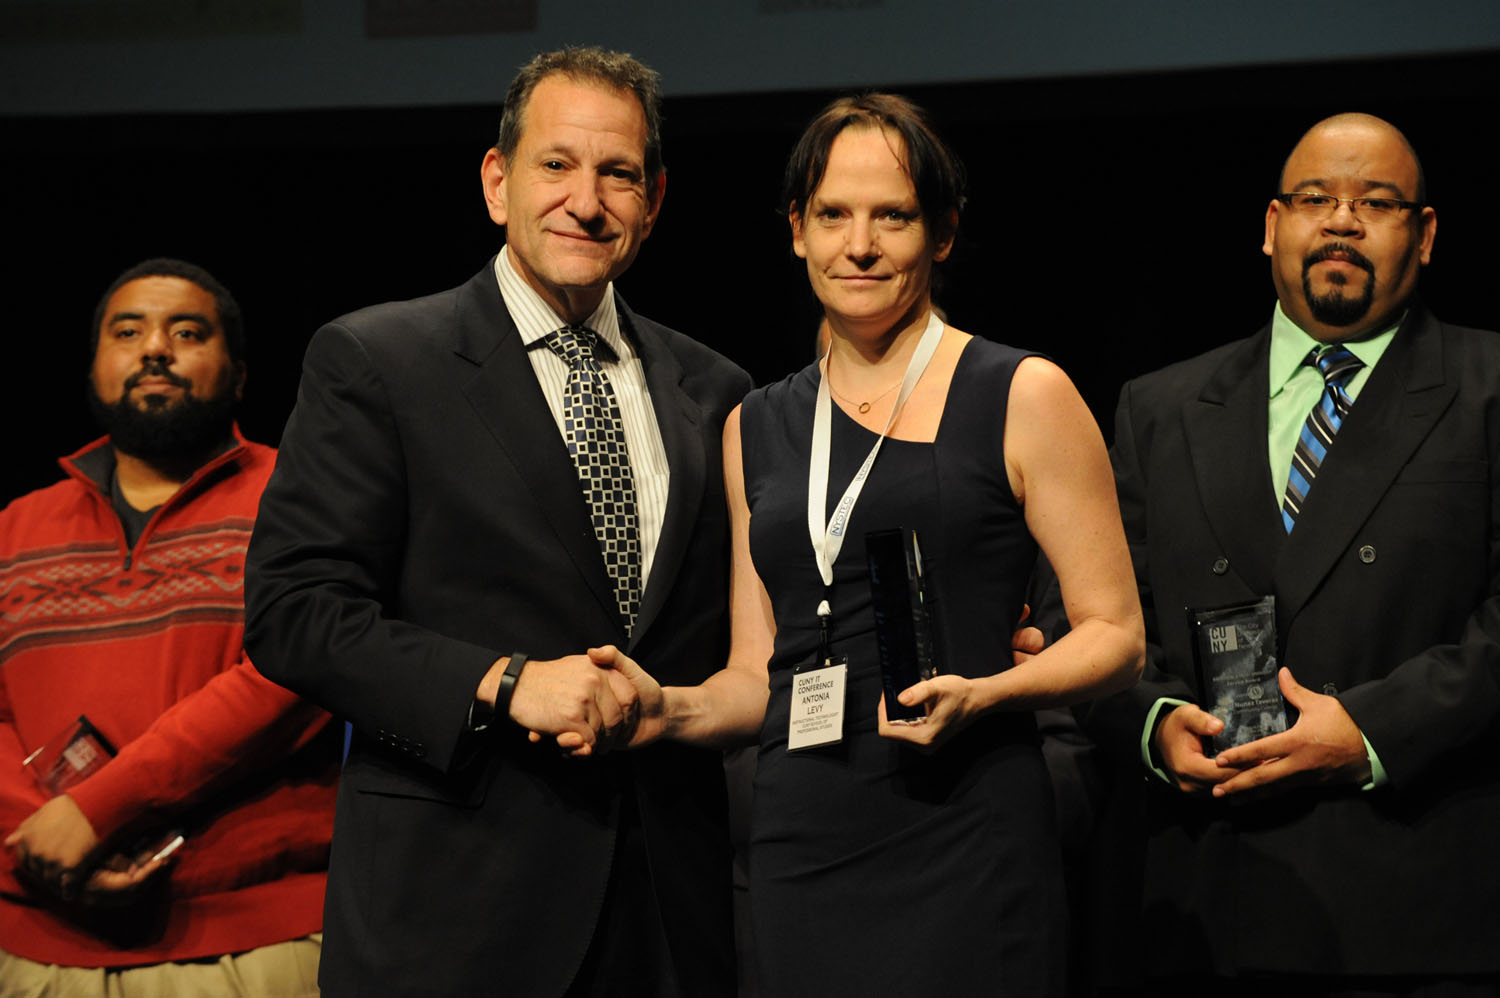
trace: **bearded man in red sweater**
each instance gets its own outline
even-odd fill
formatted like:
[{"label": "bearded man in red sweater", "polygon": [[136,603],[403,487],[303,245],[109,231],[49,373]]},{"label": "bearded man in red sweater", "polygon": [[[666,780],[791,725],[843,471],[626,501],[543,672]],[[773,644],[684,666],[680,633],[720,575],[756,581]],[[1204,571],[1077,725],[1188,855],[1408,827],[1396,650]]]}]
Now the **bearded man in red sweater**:
[{"label": "bearded man in red sweater", "polygon": [[232,420],[246,380],[240,311],[228,291],[206,271],[180,260],[145,260],[120,276],[102,297],[94,318],[89,403],[108,435],[62,460],[63,481],[17,499],[0,513],[0,890],[0,995],[233,994],[314,995],[340,738],[328,716],[260,676],[242,651],[244,557],[260,495],[276,457],[273,449],[244,440]]}]

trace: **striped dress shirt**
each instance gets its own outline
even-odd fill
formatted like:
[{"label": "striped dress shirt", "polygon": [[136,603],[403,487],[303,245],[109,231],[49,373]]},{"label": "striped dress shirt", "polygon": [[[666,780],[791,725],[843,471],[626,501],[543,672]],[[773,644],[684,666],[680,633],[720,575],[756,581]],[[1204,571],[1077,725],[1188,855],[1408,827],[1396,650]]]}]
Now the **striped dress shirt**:
[{"label": "striped dress shirt", "polygon": [[[583,323],[612,348],[617,358],[611,361],[601,354],[597,358],[616,395],[621,412],[636,495],[640,523],[641,587],[644,592],[649,579],[667,502],[670,470],[639,354],[622,334],[611,282],[598,307]],[[528,352],[528,357],[556,424],[559,446],[567,447],[563,437],[563,396],[569,371],[567,364],[540,340],[566,323],[516,271],[505,247],[496,257],[494,268],[502,298]]]}]

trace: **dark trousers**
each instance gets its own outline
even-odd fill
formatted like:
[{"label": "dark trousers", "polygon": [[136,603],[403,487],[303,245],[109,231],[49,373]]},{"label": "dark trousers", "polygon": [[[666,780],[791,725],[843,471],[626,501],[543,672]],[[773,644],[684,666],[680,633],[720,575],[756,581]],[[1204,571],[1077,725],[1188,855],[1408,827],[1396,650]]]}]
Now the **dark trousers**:
[{"label": "dark trousers", "polygon": [[1266,975],[1229,978],[1204,976],[1171,979],[1147,984],[1142,993],[1164,998],[1265,998],[1272,995],[1276,998],[1500,998],[1500,979],[1490,977],[1452,978],[1395,976],[1391,977],[1354,976],[1324,977],[1291,975]]}]

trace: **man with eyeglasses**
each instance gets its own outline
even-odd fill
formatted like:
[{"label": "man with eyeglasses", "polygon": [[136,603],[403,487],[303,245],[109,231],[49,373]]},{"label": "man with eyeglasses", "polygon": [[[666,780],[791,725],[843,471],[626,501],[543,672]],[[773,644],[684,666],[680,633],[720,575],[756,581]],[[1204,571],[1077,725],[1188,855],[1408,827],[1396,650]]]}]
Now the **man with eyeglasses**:
[{"label": "man with eyeglasses", "polygon": [[[1500,825],[1500,464],[1500,335],[1440,323],[1415,297],[1419,272],[1430,259],[1437,225],[1416,154],[1396,127],[1366,114],[1342,114],[1315,124],[1293,148],[1266,213],[1264,243],[1279,301],[1269,326],[1254,336],[1130,382],[1120,396],[1112,458],[1148,623],[1150,653],[1145,682],[1093,709],[1091,721],[1127,744],[1149,774],[1144,897],[1154,994],[1357,994],[1494,995],[1500,976],[1500,871],[1490,844]],[[1239,701],[1209,694],[1195,667],[1196,630],[1184,613],[1253,602],[1274,597],[1275,654],[1261,698],[1274,705],[1277,684],[1288,710],[1238,711]],[[1225,734],[1225,719],[1256,729],[1244,744],[1214,749],[1211,736]],[[1204,640],[1207,671],[1216,647]]]}]

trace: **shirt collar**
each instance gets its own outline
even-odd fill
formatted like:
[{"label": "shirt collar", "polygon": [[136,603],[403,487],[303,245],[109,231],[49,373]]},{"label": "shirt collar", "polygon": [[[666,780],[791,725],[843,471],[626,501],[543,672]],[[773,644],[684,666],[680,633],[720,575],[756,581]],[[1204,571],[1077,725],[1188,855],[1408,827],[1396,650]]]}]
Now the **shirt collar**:
[{"label": "shirt collar", "polygon": [[[567,324],[537,292],[523,279],[510,262],[508,247],[503,247],[495,259],[494,268],[500,292],[524,345],[529,349],[549,333]],[[595,332],[622,361],[633,358],[636,353],[622,335],[612,281],[607,287],[599,305],[582,324]]]},{"label": "shirt collar", "polygon": [[[1269,356],[1269,395],[1273,398],[1281,392],[1300,368],[1309,353],[1324,344],[1312,337],[1287,316],[1278,301],[1273,315]],[[1373,336],[1342,343],[1347,349],[1364,363],[1366,369],[1373,368],[1391,342],[1405,315],[1404,311],[1391,325]]]}]

